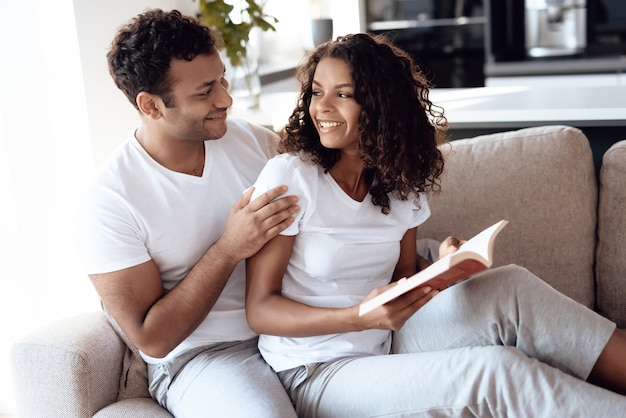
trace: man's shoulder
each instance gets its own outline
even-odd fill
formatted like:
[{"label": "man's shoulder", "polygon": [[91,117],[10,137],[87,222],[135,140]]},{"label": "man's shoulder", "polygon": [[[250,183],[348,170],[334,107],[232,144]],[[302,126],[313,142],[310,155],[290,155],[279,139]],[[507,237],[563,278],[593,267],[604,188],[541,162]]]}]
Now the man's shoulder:
[{"label": "man's shoulder", "polygon": [[144,181],[146,176],[151,179],[155,177],[146,173],[146,169],[152,171],[154,168],[141,147],[131,134],[124,142],[120,144],[108,158],[101,163],[92,179],[90,188],[92,191],[104,188],[112,190],[128,190],[131,184]]},{"label": "man's shoulder", "polygon": [[252,123],[243,119],[237,118],[228,118],[227,121],[228,128],[227,135],[232,135],[254,137],[259,137],[276,138],[277,134],[268,128],[263,126]]},{"label": "man's shoulder", "polygon": [[106,159],[103,160],[99,167],[99,171],[102,172],[113,169],[122,165],[127,165],[132,164],[134,159],[138,157],[136,148],[134,142],[134,135],[129,135],[108,155]]},{"label": "man's shoulder", "polygon": [[268,129],[241,119],[229,118],[227,131],[224,137],[217,141],[213,142],[214,146],[220,147],[243,156],[247,153],[253,156],[261,156],[266,159],[276,155],[278,142],[278,135],[274,132]]}]

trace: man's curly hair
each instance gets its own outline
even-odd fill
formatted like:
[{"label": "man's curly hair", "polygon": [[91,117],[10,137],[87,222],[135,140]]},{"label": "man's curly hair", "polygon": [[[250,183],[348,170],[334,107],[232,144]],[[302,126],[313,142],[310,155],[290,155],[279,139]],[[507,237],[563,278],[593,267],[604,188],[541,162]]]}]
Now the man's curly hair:
[{"label": "man's curly hair", "polygon": [[340,159],[340,150],[325,148],[322,144],[309,112],[312,95],[312,84],[317,64],[324,58],[338,58],[344,60],[349,66],[354,87],[354,98],[363,107],[359,119],[359,140],[358,145],[365,167],[373,173],[374,180],[370,192],[374,204],[382,207],[382,212],[388,214],[390,209],[389,193],[394,193],[401,199],[406,200],[411,193],[415,194],[439,189],[439,176],[443,173],[444,161],[438,145],[444,143],[447,123],[441,108],[435,106],[428,97],[431,85],[407,52],[394,45],[385,36],[360,33],[341,37],[323,44],[311,51],[297,70],[297,79],[302,84],[298,103],[281,134],[280,152],[308,154],[312,160],[328,171]]},{"label": "man's curly hair", "polygon": [[168,77],[171,60],[176,59],[191,61],[198,55],[218,53],[222,43],[208,27],[195,18],[184,16],[177,10],[167,12],[160,9],[151,9],[135,17],[127,24],[121,27],[112,42],[107,55],[109,72],[116,85],[137,109],[136,96],[143,91],[157,95],[162,98],[167,107],[174,106],[171,95],[172,80]]}]

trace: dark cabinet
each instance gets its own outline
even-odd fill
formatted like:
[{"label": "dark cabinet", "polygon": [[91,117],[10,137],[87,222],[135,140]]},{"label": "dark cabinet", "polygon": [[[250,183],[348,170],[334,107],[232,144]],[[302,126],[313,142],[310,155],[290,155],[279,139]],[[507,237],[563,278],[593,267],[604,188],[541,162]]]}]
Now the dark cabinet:
[{"label": "dark cabinet", "polygon": [[477,87],[484,86],[485,38],[485,25],[487,21],[482,0],[365,0],[365,9],[367,28],[368,32],[385,34],[399,46],[408,51],[417,63],[429,76],[436,87]]}]

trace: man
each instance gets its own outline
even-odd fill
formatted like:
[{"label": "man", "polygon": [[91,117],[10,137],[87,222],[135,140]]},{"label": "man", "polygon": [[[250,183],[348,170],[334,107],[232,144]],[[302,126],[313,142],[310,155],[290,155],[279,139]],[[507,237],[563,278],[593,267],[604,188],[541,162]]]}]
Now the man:
[{"label": "man", "polygon": [[89,192],[85,214],[85,252],[89,276],[107,310],[139,350],[148,367],[150,394],[175,416],[212,416],[263,417],[295,416],[290,400],[277,378],[258,353],[256,336],[248,327],[244,311],[244,260],[259,250],[270,239],[290,225],[298,209],[296,196],[283,196],[287,187],[278,187],[250,202],[252,190],[247,190],[274,151],[276,136],[271,131],[242,122],[227,120],[227,109],[233,104],[213,33],[206,27],[176,11],[150,10],[134,18],[118,32],[107,55],[111,77],[139,112],[140,122],[136,131],[111,158]]}]

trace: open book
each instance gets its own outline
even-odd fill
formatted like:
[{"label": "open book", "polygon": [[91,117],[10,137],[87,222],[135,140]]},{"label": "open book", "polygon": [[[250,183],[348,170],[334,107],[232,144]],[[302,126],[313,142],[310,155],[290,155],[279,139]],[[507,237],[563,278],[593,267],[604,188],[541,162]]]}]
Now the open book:
[{"label": "open book", "polygon": [[489,267],[494,263],[492,257],[495,237],[509,221],[502,220],[479,233],[465,243],[455,252],[439,259],[425,269],[408,278],[397,281],[396,285],[360,305],[359,310],[359,316],[363,315],[412,289],[428,285],[435,289],[440,290],[454,283]]}]

